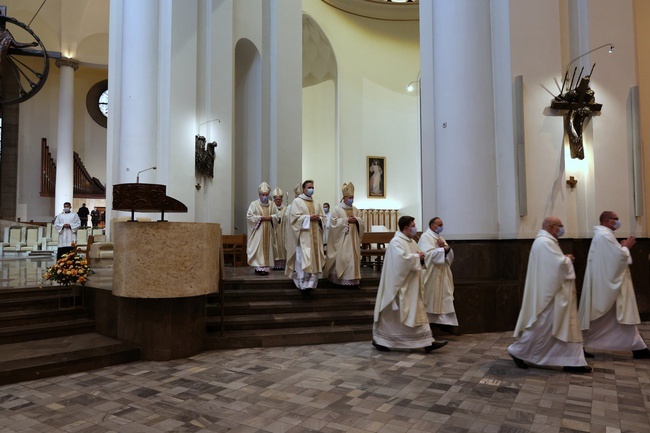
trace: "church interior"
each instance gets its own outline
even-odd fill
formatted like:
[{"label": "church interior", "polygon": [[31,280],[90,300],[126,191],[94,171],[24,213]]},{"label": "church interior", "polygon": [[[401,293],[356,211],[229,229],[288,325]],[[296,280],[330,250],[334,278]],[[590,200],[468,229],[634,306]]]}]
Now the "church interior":
[{"label": "church interior", "polygon": [[[324,0],[5,0],[0,7],[0,430],[4,432],[444,432],[650,432],[650,365],[623,352],[597,352],[589,376],[548,369],[517,370],[507,353],[521,304],[529,252],[545,217],[557,216],[567,228],[559,246],[575,257],[576,286],[580,292],[594,229],[601,211],[614,210],[622,222],[616,238],[636,237],[630,267],[644,338],[650,339],[650,247],[648,217],[650,206],[650,157],[643,140],[650,132],[650,3],[638,0]],[[317,201],[338,204],[343,182],[356,185],[354,205],[362,211],[369,233],[363,246],[360,290],[345,290],[320,280],[314,301],[306,302],[282,271],[259,277],[246,262],[247,209],[262,181],[281,189],[288,205],[296,185],[313,178]],[[420,233],[434,215],[445,219],[445,237],[455,252],[453,271],[459,335],[444,335],[450,344],[433,353],[406,351],[379,352],[371,347],[373,312],[385,247],[403,215],[413,215]],[[75,246],[94,271],[84,286],[61,286],[42,278],[56,262],[57,234],[51,224],[66,202],[93,211]],[[129,200],[134,191],[149,193],[150,202]]]}]

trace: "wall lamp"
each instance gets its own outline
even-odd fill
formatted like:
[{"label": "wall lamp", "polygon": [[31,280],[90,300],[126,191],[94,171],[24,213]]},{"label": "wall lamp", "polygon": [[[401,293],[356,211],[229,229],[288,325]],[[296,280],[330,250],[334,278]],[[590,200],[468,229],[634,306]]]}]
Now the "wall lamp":
[{"label": "wall lamp", "polygon": [[575,58],[568,63],[565,70],[565,81],[569,80],[568,79],[568,75],[570,66],[578,60],[583,57],[595,51],[599,50],[603,48],[608,47],[608,53],[612,53],[614,49],[614,45],[612,43],[608,43],[597,47]]}]

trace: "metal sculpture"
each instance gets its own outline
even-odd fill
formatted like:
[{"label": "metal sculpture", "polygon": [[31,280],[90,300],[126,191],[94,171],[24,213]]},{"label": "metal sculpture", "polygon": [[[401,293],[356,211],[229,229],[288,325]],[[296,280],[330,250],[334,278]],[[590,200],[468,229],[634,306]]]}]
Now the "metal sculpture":
[{"label": "metal sculpture", "polygon": [[551,103],[551,109],[563,110],[564,124],[564,128],[569,140],[572,159],[584,159],[584,148],[582,135],[584,123],[595,113],[599,113],[603,105],[595,102],[595,96],[594,92],[590,87],[590,81],[596,64],[594,64],[589,74],[582,78],[584,67],[581,70],[576,81],[575,79],[577,67],[574,69],[568,89],[564,92],[564,87],[568,80],[568,69],[565,75],[563,85],[559,95],[554,98]]},{"label": "metal sculpture", "polygon": [[[49,55],[42,42],[29,26],[11,17],[6,17],[6,7],[0,7],[0,78],[1,82],[0,105],[16,104],[26,101],[35,95],[45,84],[49,71]],[[24,41],[19,43],[16,37]]]},{"label": "metal sculpture", "polygon": [[214,170],[215,149],[217,146],[217,142],[206,143],[206,139],[204,136],[196,135],[195,138],[195,164],[196,170],[199,174],[213,178],[214,176],[213,170]]}]

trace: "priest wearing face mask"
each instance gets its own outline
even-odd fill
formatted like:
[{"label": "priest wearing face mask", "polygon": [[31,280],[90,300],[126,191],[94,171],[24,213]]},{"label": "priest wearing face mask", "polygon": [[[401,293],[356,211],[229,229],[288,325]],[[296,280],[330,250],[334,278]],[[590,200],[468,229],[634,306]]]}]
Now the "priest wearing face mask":
[{"label": "priest wearing face mask", "polygon": [[454,257],[454,253],[441,234],[443,230],[443,222],[439,217],[435,217],[429,221],[429,228],[421,235],[418,245],[425,254],[425,261],[426,267],[423,271],[423,279],[424,293],[423,298],[430,324],[455,335],[454,327],[458,326],[454,305],[454,285],[451,267]]},{"label": "priest wearing face mask", "polygon": [[323,232],[326,222],[325,214],[320,203],[313,199],[314,189],[314,180],[305,180],[302,185],[302,193],[292,202],[289,218],[289,233],[286,240],[287,260],[285,275],[290,276],[301,291],[304,298],[311,299],[313,291],[317,286],[325,261],[323,246]]},{"label": "priest wearing face mask", "polygon": [[[637,329],[640,319],[629,267],[632,262],[630,251],[636,241],[632,236],[618,243],[614,233],[621,225],[617,214],[612,211],[605,211],[600,216],[600,225],[594,227],[594,236],[590,246],[580,302],[580,322],[584,337],[584,347],[612,351],[631,351],[635,359],[650,359],[650,351]],[[594,356],[588,353],[589,358]]]},{"label": "priest wearing face mask", "polygon": [[425,254],[421,251],[413,238],[417,233],[414,217],[408,216],[402,216],[398,222],[399,231],[394,236],[387,246],[375,304],[373,330],[373,346],[380,351],[389,351],[393,349],[411,349],[424,348],[427,353],[444,346],[447,341],[437,341],[433,338],[426,312],[422,299],[422,284],[421,269],[425,262]]},{"label": "priest wearing face mask", "polygon": [[258,188],[259,199],[251,202],[247,212],[247,221],[248,229],[247,250],[248,264],[255,267],[255,273],[259,275],[268,275],[275,258],[275,239],[274,226],[279,224],[281,216],[276,207],[275,203],[269,201],[270,186],[266,182],[262,182]]},{"label": "priest wearing face mask", "polygon": [[76,241],[76,233],[81,224],[80,218],[76,213],[71,211],[71,203],[65,201],[63,211],[61,214],[57,215],[53,224],[53,228],[59,233],[58,242],[57,259],[61,258],[61,256],[70,252],[75,248],[71,245]]},{"label": "priest wearing face mask", "polygon": [[582,348],[582,335],[579,327],[575,286],[575,274],[573,266],[574,257],[570,254],[565,255],[560,248],[558,240],[564,233],[564,228],[560,219],[553,217],[548,217],[543,220],[542,229],[538,232],[530,252],[522,304],[514,335],[518,340],[506,349],[519,368],[528,368],[528,363],[538,366],[561,366],[566,372],[579,373],[587,373],[593,370],[587,365]]},{"label": "priest wearing face mask", "polygon": [[330,212],[329,223],[329,239],[326,262],[324,271],[329,281],[338,285],[359,288],[360,282],[360,249],[361,239],[365,230],[365,223],[358,209],[353,206],[354,198],[354,186],[351,182],[342,184],[342,201]]}]

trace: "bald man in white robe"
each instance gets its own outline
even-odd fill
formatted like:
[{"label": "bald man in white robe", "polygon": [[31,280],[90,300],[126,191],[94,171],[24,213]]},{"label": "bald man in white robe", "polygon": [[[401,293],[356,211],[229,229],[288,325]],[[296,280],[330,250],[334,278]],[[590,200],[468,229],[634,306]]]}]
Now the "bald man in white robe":
[{"label": "bald man in white robe", "polygon": [[593,369],[588,366],[583,353],[581,332],[578,324],[577,299],[575,288],[575,275],[572,254],[565,255],[559,247],[558,238],[564,234],[564,228],[560,219],[553,217],[546,217],[543,222],[542,228],[537,235],[530,252],[522,304],[514,335],[518,340],[506,349],[519,368],[528,368],[528,363],[537,366],[559,366],[571,373],[590,373]]},{"label": "bald man in white robe", "polygon": [[[613,233],[621,226],[617,213],[605,210],[600,217],[600,225],[594,227],[594,237],[590,246],[580,304],[580,321],[584,337],[584,346],[588,348],[612,351],[631,351],[635,359],[650,359],[650,351],[637,329],[640,319],[629,267],[632,262],[630,250],[636,241],[634,237],[629,237],[619,243]],[[587,356],[594,356],[587,352]]]}]

